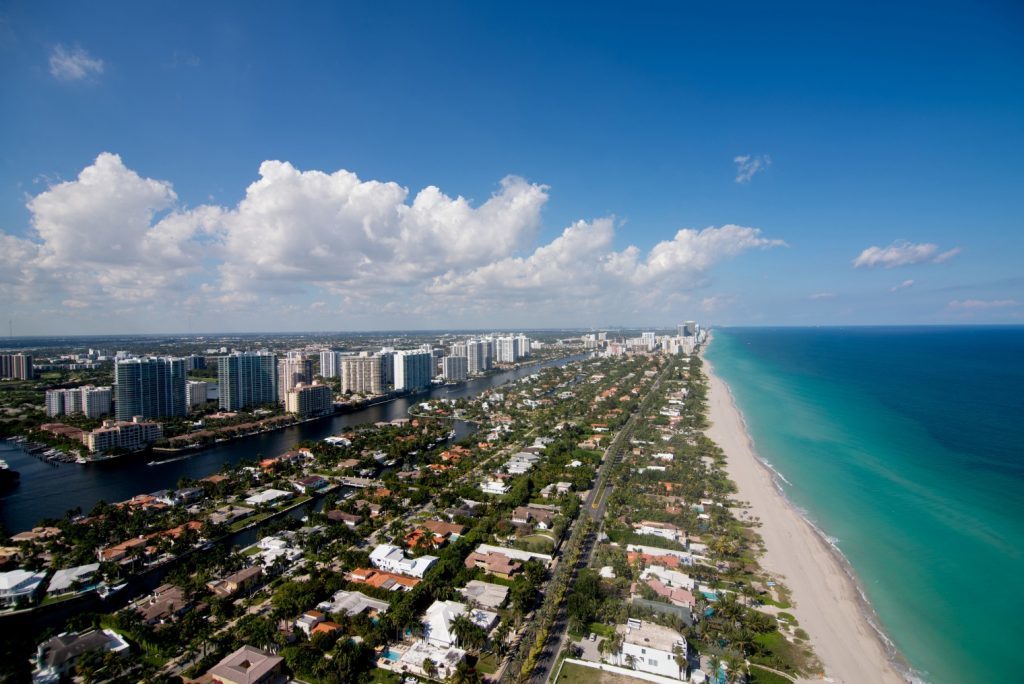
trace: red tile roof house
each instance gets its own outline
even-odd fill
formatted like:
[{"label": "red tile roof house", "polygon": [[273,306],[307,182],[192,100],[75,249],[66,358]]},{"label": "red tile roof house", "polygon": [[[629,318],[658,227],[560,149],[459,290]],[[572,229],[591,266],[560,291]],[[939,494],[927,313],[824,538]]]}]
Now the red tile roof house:
[{"label": "red tile roof house", "polygon": [[440,535],[450,535],[452,539],[457,539],[466,533],[468,528],[463,525],[434,520],[429,520],[421,524],[423,528]]},{"label": "red tile roof house", "polygon": [[521,570],[522,566],[520,562],[511,560],[509,557],[497,552],[489,552],[485,554],[474,551],[468,555],[464,563],[468,569],[481,568],[487,572],[504,579],[508,579],[517,572]]}]

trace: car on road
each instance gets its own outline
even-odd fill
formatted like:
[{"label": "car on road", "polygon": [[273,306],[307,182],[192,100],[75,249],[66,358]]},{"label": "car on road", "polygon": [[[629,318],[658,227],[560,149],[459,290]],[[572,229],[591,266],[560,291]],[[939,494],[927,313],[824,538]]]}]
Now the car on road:
[{"label": "car on road", "polygon": [[596,634],[592,632],[589,635],[588,639],[592,642],[596,640]]}]

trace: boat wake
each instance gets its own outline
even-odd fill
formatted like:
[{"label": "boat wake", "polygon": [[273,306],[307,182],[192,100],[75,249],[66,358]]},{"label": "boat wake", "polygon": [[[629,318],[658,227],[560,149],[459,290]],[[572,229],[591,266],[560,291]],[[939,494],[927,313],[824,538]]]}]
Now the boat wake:
[{"label": "boat wake", "polygon": [[196,454],[188,454],[176,457],[157,461],[151,461],[146,464],[149,466],[155,466],[162,465],[179,461],[187,459],[191,457]]}]

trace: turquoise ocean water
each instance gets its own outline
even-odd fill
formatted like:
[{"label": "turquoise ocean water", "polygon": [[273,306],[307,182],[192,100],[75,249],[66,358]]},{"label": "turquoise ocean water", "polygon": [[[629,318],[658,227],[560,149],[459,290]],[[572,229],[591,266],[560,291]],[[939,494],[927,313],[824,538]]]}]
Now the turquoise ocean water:
[{"label": "turquoise ocean water", "polygon": [[760,455],[785,478],[785,495],[836,543],[853,568],[886,633],[920,677],[930,682],[1024,681],[1024,459],[1024,327],[932,328],[716,329],[706,356],[732,391]]}]

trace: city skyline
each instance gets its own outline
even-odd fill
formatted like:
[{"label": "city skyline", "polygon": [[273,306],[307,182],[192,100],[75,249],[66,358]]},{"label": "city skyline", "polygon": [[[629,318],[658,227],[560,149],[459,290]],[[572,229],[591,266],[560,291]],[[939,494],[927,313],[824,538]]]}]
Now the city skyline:
[{"label": "city skyline", "polygon": [[0,74],[13,104],[0,114],[8,151],[0,176],[0,321],[11,321],[17,335],[394,330],[668,326],[690,317],[726,325],[866,325],[1024,322],[1020,177],[1022,93],[1021,10],[1010,3],[906,5],[899,8],[791,6],[787,11],[748,5],[680,9],[525,5],[516,13],[461,4],[439,12],[411,5],[386,15],[370,7],[189,5],[174,9],[117,4],[94,8],[13,2],[0,9]]}]

